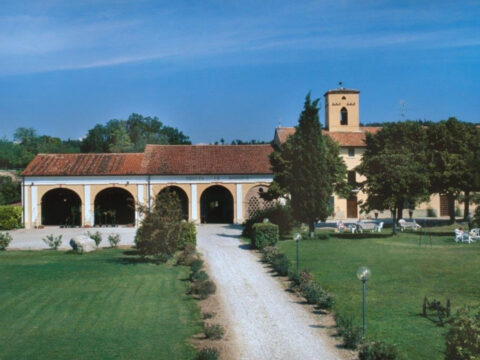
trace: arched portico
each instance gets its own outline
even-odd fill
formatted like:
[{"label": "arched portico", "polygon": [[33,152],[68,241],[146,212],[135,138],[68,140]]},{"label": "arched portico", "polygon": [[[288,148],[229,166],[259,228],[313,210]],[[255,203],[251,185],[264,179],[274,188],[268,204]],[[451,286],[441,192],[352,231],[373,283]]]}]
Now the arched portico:
[{"label": "arched portico", "polygon": [[110,187],[101,191],[95,196],[94,205],[94,222],[96,226],[109,225],[131,225],[135,224],[135,198],[130,192],[122,188],[116,187]]},{"label": "arched portico", "polygon": [[82,202],[80,196],[72,190],[65,188],[56,188],[46,192],[41,199],[41,225],[64,226],[81,226],[82,222]]},{"label": "arched portico", "polygon": [[201,223],[233,223],[234,211],[234,199],[232,194],[226,187],[219,185],[214,185],[205,189],[202,193],[200,199],[200,207]]}]

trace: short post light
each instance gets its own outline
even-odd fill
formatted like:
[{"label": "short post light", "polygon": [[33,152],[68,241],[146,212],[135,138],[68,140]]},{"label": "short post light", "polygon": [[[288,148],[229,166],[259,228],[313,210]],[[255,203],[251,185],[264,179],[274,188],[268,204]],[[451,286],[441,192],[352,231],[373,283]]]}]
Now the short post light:
[{"label": "short post light", "polygon": [[371,272],[367,267],[363,266],[358,268],[356,274],[358,279],[362,281],[363,293],[362,310],[363,335],[365,335],[366,329],[366,283],[368,279],[369,279],[371,275]]},{"label": "short post light", "polygon": [[297,232],[298,233],[295,233],[293,237],[296,242],[296,267],[297,273],[299,270],[299,243],[301,239],[301,234]]}]

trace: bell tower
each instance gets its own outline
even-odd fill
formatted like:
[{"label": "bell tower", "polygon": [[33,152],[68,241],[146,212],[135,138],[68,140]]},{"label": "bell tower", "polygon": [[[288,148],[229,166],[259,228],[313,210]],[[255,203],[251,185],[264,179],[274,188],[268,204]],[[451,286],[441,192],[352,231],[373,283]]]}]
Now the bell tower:
[{"label": "bell tower", "polygon": [[339,88],[327,91],[324,95],[325,99],[325,124],[328,131],[337,132],[360,132],[359,111],[359,91],[357,90],[343,88],[341,81],[339,84]]}]

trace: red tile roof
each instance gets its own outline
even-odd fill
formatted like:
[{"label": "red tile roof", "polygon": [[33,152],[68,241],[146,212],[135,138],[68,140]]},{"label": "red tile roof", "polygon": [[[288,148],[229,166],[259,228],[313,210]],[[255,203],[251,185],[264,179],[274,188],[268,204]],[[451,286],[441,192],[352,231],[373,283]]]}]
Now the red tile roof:
[{"label": "red tile roof", "polygon": [[27,176],[86,176],[90,175],[94,176],[101,175],[131,175],[144,173],[141,166],[144,155],[143,153],[105,154],[99,154],[89,153],[87,154],[38,154],[30,163],[23,172],[22,175]]},{"label": "red tile roof", "polygon": [[238,174],[272,174],[269,161],[269,156],[273,149],[270,145],[147,145],[143,162],[143,166],[146,170],[148,174],[171,175],[215,175]]},{"label": "red tile roof", "polygon": [[[365,134],[368,132],[373,134],[379,131],[382,127],[360,127],[361,131],[357,132],[331,132],[327,130],[322,130],[322,134],[330,136],[334,140],[341,146],[348,147],[348,146],[355,147],[364,147],[365,145],[364,141],[366,136]],[[276,135],[281,143],[285,142],[289,136],[295,133],[295,127],[276,127]]]},{"label": "red tile roof", "polygon": [[112,175],[216,175],[239,174],[272,174],[269,161],[269,154],[274,150],[270,145],[146,145],[145,153],[105,154],[38,154],[21,174],[25,176],[89,176]]}]

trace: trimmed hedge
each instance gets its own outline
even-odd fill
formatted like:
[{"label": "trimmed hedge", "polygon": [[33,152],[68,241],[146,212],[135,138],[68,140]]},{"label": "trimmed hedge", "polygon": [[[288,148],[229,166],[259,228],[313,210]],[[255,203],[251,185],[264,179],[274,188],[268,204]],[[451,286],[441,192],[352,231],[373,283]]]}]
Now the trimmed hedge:
[{"label": "trimmed hedge", "polygon": [[291,231],[298,223],[293,216],[293,212],[292,208],[288,205],[283,206],[283,205],[278,204],[270,208],[257,212],[243,223],[244,229],[242,235],[251,239],[253,236],[253,228],[254,224],[258,223],[262,223],[265,218],[268,218],[270,222],[279,226],[279,232],[281,237],[287,236]]},{"label": "trimmed hedge", "polygon": [[21,227],[22,207],[17,206],[4,205],[6,206],[0,206],[0,230],[6,230],[15,229]]},{"label": "trimmed hedge", "polygon": [[279,239],[279,228],[277,225],[270,223],[258,223],[253,225],[252,247],[262,250],[265,246],[275,246]]},{"label": "trimmed hedge", "polygon": [[196,228],[195,224],[192,222],[186,222],[186,221],[181,223],[180,228],[180,233],[181,231],[180,237],[178,243],[178,250],[182,250],[189,244],[193,245],[194,249],[196,246],[196,239],[197,235]]}]

